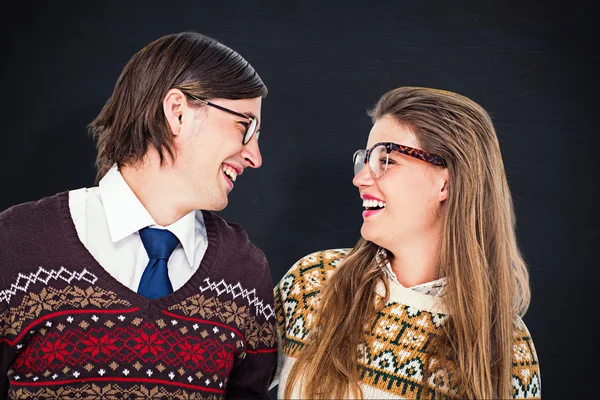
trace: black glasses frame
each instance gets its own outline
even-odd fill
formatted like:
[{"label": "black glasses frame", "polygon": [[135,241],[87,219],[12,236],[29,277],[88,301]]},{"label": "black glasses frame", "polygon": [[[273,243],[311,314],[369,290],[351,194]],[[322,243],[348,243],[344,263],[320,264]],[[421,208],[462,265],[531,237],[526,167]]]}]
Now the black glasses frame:
[{"label": "black glasses frame", "polygon": [[256,130],[258,123],[257,119],[234,111],[227,108],[197,97],[191,94],[187,93],[187,95],[200,102],[204,104],[218,109],[233,115],[246,119],[250,121],[242,140],[243,145],[247,144],[252,138],[255,133],[258,141],[260,134],[260,130]]}]

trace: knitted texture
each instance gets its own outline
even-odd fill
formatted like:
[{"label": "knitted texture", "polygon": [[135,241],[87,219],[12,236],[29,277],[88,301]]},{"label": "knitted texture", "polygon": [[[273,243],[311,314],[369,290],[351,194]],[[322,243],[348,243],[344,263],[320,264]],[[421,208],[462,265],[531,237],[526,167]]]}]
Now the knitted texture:
[{"label": "knitted texture", "polygon": [[[357,352],[361,377],[360,385],[365,398],[381,399],[402,398],[423,398],[426,394],[444,398],[454,398],[456,393],[456,386],[452,378],[455,368],[451,361],[437,359],[429,353],[429,346],[433,338],[439,335],[448,316],[443,307],[442,299],[420,293],[390,282],[390,299],[369,325],[368,331],[363,342]],[[318,306],[320,290],[350,250],[338,249],[318,252],[307,256],[296,263],[283,278],[275,289],[275,304],[281,339],[282,364],[279,368],[279,397],[283,396],[289,373],[298,355],[307,343]],[[537,356],[530,335],[521,319],[517,317],[514,332],[512,386],[514,398],[540,398],[540,376]],[[426,366],[433,372],[426,382]],[[296,385],[293,398],[298,398],[300,391]],[[378,292],[383,293],[380,286]]]},{"label": "knitted texture", "polygon": [[268,383],[273,373],[276,360],[276,329],[269,269],[262,252],[252,245],[240,225],[227,223],[212,213],[204,213],[209,244],[205,255],[195,274],[181,289],[159,299],[149,300],[122,285],[102,268],[78,239],[68,208],[68,195],[64,193],[43,200],[14,207],[0,214],[0,398],[36,399],[45,398],[133,399],[268,398]]}]

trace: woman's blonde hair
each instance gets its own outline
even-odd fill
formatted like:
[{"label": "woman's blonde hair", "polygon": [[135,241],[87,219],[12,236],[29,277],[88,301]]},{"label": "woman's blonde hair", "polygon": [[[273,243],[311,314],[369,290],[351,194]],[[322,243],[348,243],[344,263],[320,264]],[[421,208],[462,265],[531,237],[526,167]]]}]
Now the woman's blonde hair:
[{"label": "woman's blonde hair", "polygon": [[[512,398],[511,385],[512,351],[515,314],[523,315],[529,305],[530,295],[527,269],[516,243],[514,211],[497,137],[488,113],[480,106],[466,97],[446,91],[413,87],[402,87],[386,93],[369,113],[374,122],[385,116],[392,116],[399,123],[413,131],[423,150],[443,156],[449,173],[449,195],[446,201],[438,269],[439,275],[448,278],[443,301],[449,316],[442,333],[432,343],[432,353],[451,361],[454,367],[453,380],[458,389],[457,397],[480,398]],[[295,385],[302,381],[302,396],[309,398],[345,398],[352,394],[361,396],[358,346],[364,341],[365,327],[385,305],[389,291],[383,272],[376,261],[377,245],[362,238],[322,289],[318,313],[308,343],[300,353],[290,373],[285,390],[285,397],[290,398]],[[385,301],[378,301],[375,286],[381,282],[386,285]],[[422,383],[427,386],[429,375],[435,372],[428,369]]]}]

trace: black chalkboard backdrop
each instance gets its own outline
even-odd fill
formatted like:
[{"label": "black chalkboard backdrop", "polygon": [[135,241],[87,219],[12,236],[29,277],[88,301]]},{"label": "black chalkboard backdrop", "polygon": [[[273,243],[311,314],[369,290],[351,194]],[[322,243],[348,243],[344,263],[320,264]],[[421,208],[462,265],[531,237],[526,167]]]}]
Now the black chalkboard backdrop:
[{"label": "black chalkboard backdrop", "polygon": [[136,51],[164,34],[192,30],[209,35],[237,50],[255,67],[271,91],[263,104],[262,169],[247,171],[238,182],[223,217],[243,224],[254,242],[267,254],[275,284],[299,257],[320,249],[353,246],[359,236],[362,206],[356,189],[352,185],[352,153],[366,144],[370,121],[365,112],[385,91],[400,86],[428,86],[455,91],[474,99],[490,112],[496,127],[515,203],[519,244],[531,269],[532,304],[525,318],[534,339],[540,360],[544,399],[591,398],[598,366],[598,301],[594,297],[598,283],[597,229],[598,169],[592,134],[597,131],[598,101],[596,23],[590,5],[574,2],[553,5],[540,1],[376,1],[316,3],[274,0],[247,2],[208,1],[138,2],[3,2],[0,13],[2,39],[1,74],[0,209],[69,189],[93,185],[95,148],[85,129],[109,97],[121,69]]}]

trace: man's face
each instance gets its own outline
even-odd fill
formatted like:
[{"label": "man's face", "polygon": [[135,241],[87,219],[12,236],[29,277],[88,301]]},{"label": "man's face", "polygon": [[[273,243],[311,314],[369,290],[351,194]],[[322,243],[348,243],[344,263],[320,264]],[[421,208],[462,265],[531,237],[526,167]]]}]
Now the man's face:
[{"label": "man's face", "polygon": [[[183,107],[181,117],[181,129],[175,137],[175,142],[177,151],[176,158],[172,166],[177,172],[177,176],[181,178],[180,187],[183,202],[191,209],[222,210],[228,205],[228,193],[234,188],[234,179],[238,179],[246,167],[259,168],[262,163],[256,132],[247,144],[242,144],[243,136],[250,121],[246,118],[239,117],[214,107],[206,106],[199,108]],[[258,119],[257,132],[260,128],[261,98],[236,100],[220,99],[209,99],[210,102],[244,115],[251,116]]]}]

